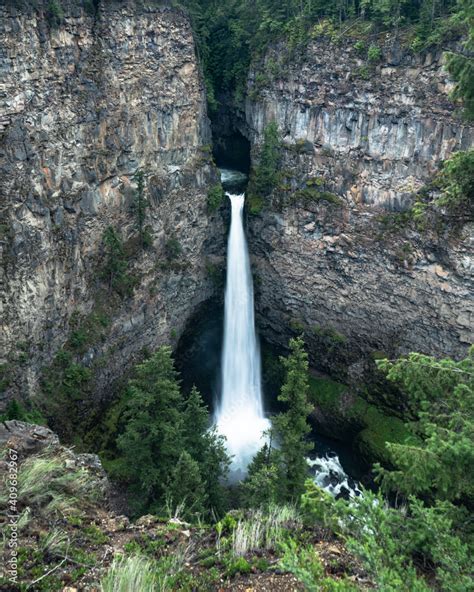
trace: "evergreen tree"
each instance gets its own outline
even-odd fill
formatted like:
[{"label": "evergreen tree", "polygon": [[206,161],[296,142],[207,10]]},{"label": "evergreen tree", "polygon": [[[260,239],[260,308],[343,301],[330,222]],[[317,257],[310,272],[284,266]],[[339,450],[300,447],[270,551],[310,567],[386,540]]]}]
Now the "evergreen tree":
[{"label": "evergreen tree", "polygon": [[387,443],[396,470],[378,469],[379,476],[385,488],[405,494],[429,495],[441,500],[454,500],[463,499],[474,504],[474,476],[472,469],[474,461],[474,348],[472,346],[468,356],[459,362],[448,359],[439,360],[425,355],[414,353],[395,362],[384,360],[378,362],[379,367],[385,371],[389,379],[401,385],[418,417],[418,421],[410,426],[417,438],[406,444]]},{"label": "evergreen tree", "polygon": [[279,485],[279,473],[275,456],[275,451],[266,443],[252,460],[248,468],[248,474],[242,485],[242,497],[243,503],[246,507],[255,508],[266,506],[270,503],[278,503],[280,490]]},{"label": "evergreen tree", "polygon": [[121,454],[121,467],[130,484],[132,492],[139,495],[139,506],[146,507],[151,503],[163,501],[166,493],[166,487],[177,464],[183,450],[183,420],[180,408],[182,400],[178,382],[178,375],[174,367],[170,347],[164,345],[149,359],[136,367],[136,377],[129,382],[128,392],[129,400],[126,413],[126,427],[124,433],[117,438],[117,446]]},{"label": "evergreen tree", "polygon": [[222,512],[225,506],[225,491],[222,484],[227,474],[230,462],[226,449],[224,437],[220,435],[213,429],[209,428],[210,420],[208,411],[198,390],[194,386],[189,396],[184,403],[182,416],[183,420],[183,445],[190,455],[198,464],[201,473],[208,506],[218,514]]},{"label": "evergreen tree", "polygon": [[473,56],[474,46],[474,6],[472,0],[458,0],[458,4],[460,9],[458,17],[467,27],[467,38],[464,44],[464,52],[447,52],[447,61],[448,69],[456,82],[456,85],[453,93],[454,97],[462,100],[464,104],[464,110],[465,114],[468,119],[474,119],[474,60]]},{"label": "evergreen tree", "polygon": [[281,152],[280,148],[281,144],[277,124],[271,121],[264,130],[264,137],[258,164],[252,172],[249,184],[249,199],[253,202],[257,201],[263,204],[263,200],[270,195],[278,181],[278,172]]},{"label": "evergreen tree", "polygon": [[137,185],[137,187],[132,205],[132,211],[134,212],[136,219],[136,223],[142,247],[143,248],[150,245],[150,237],[144,226],[146,215],[146,210],[148,207],[148,201],[145,195],[145,179],[143,170],[138,170],[135,174],[133,178]]},{"label": "evergreen tree", "polygon": [[103,242],[105,253],[105,259],[103,271],[103,277],[108,282],[109,290],[114,290],[123,297],[132,295],[134,284],[134,279],[127,272],[128,266],[122,240],[119,233],[111,226],[107,226],[103,236]]},{"label": "evergreen tree", "polygon": [[281,390],[278,400],[286,404],[287,410],[273,418],[273,428],[279,448],[278,452],[280,477],[280,484],[285,500],[297,500],[304,491],[304,485],[308,472],[306,460],[306,455],[312,448],[312,444],[307,441],[307,437],[311,430],[307,419],[312,407],[308,401],[309,386],[308,377],[308,356],[304,349],[304,343],[302,338],[290,339],[290,355],[286,358],[282,357],[281,360],[286,372],[286,378]]},{"label": "evergreen tree", "polygon": [[205,510],[207,499],[205,488],[201,475],[199,464],[191,456],[188,451],[183,450],[175,467],[172,469],[169,484],[167,488],[166,495],[167,501],[173,512],[182,516],[186,519],[191,519],[197,516],[203,515]]}]

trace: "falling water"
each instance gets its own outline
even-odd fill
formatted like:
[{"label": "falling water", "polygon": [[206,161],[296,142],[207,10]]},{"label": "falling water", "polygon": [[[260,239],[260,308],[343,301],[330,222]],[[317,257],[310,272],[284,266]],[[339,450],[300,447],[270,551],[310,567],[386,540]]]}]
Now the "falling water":
[{"label": "falling water", "polygon": [[222,392],[216,415],[217,430],[226,437],[228,452],[234,457],[231,469],[234,474],[243,473],[252,457],[262,446],[264,442],[263,432],[270,427],[270,422],[264,416],[262,399],[260,355],[255,329],[252,276],[243,224],[244,195],[236,195],[228,194],[231,201],[232,213],[230,232],[228,242],[224,337],[222,360]]}]

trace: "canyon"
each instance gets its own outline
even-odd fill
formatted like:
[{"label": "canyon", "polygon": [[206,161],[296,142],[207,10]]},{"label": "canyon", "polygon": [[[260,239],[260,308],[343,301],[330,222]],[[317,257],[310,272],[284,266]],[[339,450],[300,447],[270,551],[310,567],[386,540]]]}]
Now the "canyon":
[{"label": "canyon", "polygon": [[[85,318],[96,308],[99,293],[111,317],[104,337],[79,355],[79,362],[94,369],[94,395],[99,399],[111,396],[112,386],[142,354],[165,342],[176,346],[189,320],[223,287],[215,278],[223,270],[228,206],[210,211],[206,194],[219,180],[211,155],[211,128],[207,113],[205,87],[188,18],[180,8],[135,6],[131,3],[101,3],[92,13],[72,2],[63,2],[64,18],[54,27],[45,17],[45,8],[17,8],[9,1],[2,8],[0,25],[2,89],[0,121],[3,273],[5,282],[3,309],[4,364],[10,374],[3,401],[16,394],[26,398],[37,393],[41,372],[70,338],[74,318]],[[322,35],[301,54],[276,45],[252,65],[243,106],[226,106],[219,124],[214,121],[214,143],[218,146],[226,132],[247,140],[253,162],[257,162],[266,124],[275,120],[282,140],[282,165],[287,182],[259,212],[246,217],[256,285],[257,320],[260,333],[267,340],[283,349],[291,336],[303,331],[313,366],[346,381],[360,382],[378,355],[396,356],[413,350],[460,358],[473,340],[473,224],[468,222],[456,232],[385,231],[384,216],[407,209],[415,192],[430,180],[442,160],[474,143],[474,127],[460,120],[449,97],[452,84],[443,68],[441,51],[414,55],[388,40],[377,63],[367,68],[350,41],[334,44]],[[111,226],[119,229],[130,254],[129,269],[136,279],[131,297],[110,299],[103,290],[104,233]],[[136,191],[135,173],[143,170],[149,202],[145,221],[152,238],[150,249],[136,249],[135,222],[130,210]],[[312,183],[338,197],[337,203],[286,198]],[[176,253],[169,257],[170,241]]]}]

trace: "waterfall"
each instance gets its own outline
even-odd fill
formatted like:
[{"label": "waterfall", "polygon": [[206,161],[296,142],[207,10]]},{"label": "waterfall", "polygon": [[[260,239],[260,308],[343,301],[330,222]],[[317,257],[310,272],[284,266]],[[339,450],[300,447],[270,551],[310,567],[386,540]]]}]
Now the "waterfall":
[{"label": "waterfall", "polygon": [[224,338],[222,357],[222,391],[215,418],[218,431],[227,438],[227,447],[229,454],[233,456],[231,471],[237,474],[243,473],[252,457],[264,444],[263,432],[270,427],[270,422],[264,416],[262,399],[260,353],[255,330],[253,288],[249,258],[243,224],[244,195],[228,194],[231,202],[232,212],[230,231],[228,240],[227,271],[225,302]]}]

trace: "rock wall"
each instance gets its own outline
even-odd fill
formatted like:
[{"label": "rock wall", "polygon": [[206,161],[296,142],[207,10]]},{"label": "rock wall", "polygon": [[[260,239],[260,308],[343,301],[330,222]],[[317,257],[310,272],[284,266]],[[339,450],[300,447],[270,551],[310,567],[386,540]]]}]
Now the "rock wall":
[{"label": "rock wall", "polygon": [[359,74],[362,64],[351,44],[336,46],[326,40],[313,42],[304,56],[294,57],[283,63],[284,50],[271,51],[251,72],[246,107],[247,132],[256,155],[266,124],[276,120],[284,144],[282,166],[294,192],[312,179],[341,198],[341,204],[277,199],[287,188],[277,188],[273,205],[267,205],[260,214],[249,219],[255,270],[258,280],[257,304],[261,329],[267,338],[283,346],[290,335],[304,331],[314,365],[344,378],[361,377],[370,359],[383,354],[393,356],[412,351],[460,357],[474,340],[473,225],[466,224],[455,238],[442,230],[438,234],[409,231],[389,232],[382,222],[388,210],[403,208],[410,200],[413,192],[431,178],[439,162],[456,150],[473,147],[474,128],[457,119],[447,94],[452,85],[441,68],[440,55],[427,55],[418,58],[388,49],[367,80]]},{"label": "rock wall", "polygon": [[371,204],[389,209],[401,209],[409,202],[411,194],[425,183],[433,174],[438,164],[454,151],[468,148],[474,143],[474,126],[463,123],[454,114],[454,106],[447,96],[453,85],[442,65],[444,55],[440,52],[414,56],[388,41],[377,64],[371,65],[359,55],[351,41],[339,44],[332,43],[326,38],[311,43],[304,55],[289,58],[284,48],[279,47],[268,53],[263,63],[257,64],[251,73],[246,108],[247,132],[257,144],[265,126],[271,119],[277,122],[285,145],[301,153],[307,177],[325,177],[331,189],[342,196],[351,204]]},{"label": "rock wall", "polygon": [[[36,8],[16,8],[12,2],[2,3],[0,10],[0,181],[5,285],[3,307],[4,362],[13,368],[21,360],[21,371],[10,379],[10,391],[27,395],[36,393],[40,369],[68,339],[71,313],[86,314],[93,308],[98,291],[103,288],[103,232],[110,224],[119,230],[125,242],[133,243],[136,230],[131,204],[135,191],[133,176],[137,170],[144,170],[149,203],[145,223],[151,231],[152,246],[131,256],[130,269],[139,280],[133,295],[116,305],[105,343],[97,344],[83,356],[83,363],[96,366],[98,395],[108,395],[112,381],[122,374],[140,350],[175,340],[198,305],[214,290],[206,270],[208,257],[223,250],[223,231],[220,219],[207,213],[206,193],[216,174],[209,156],[210,132],[206,111],[205,90],[196,57],[191,27],[184,13],[167,7],[137,7],[135,2],[101,2],[97,11],[86,10],[79,2],[62,0],[64,16],[59,24],[49,22],[46,0]],[[178,253],[171,264],[166,257],[166,244],[171,238]]]}]

